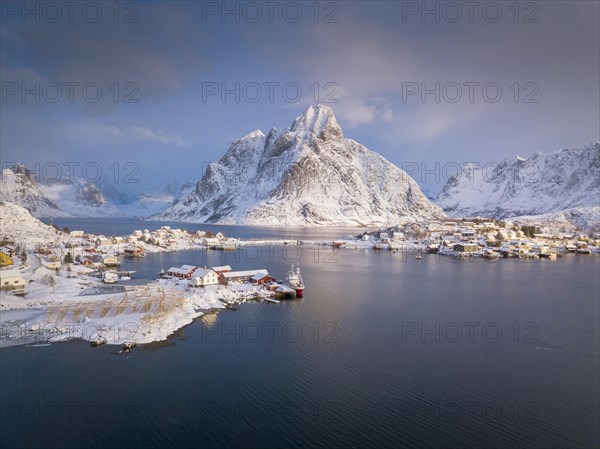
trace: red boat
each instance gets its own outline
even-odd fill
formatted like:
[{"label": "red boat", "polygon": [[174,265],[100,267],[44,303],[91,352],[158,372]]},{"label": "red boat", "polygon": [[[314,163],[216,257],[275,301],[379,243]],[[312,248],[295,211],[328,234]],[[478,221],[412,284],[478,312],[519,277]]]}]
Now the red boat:
[{"label": "red boat", "polygon": [[303,291],[305,287],[302,278],[300,274],[300,269],[298,268],[294,269],[293,265],[292,268],[288,273],[285,282],[285,284],[296,291],[296,297],[303,297]]}]

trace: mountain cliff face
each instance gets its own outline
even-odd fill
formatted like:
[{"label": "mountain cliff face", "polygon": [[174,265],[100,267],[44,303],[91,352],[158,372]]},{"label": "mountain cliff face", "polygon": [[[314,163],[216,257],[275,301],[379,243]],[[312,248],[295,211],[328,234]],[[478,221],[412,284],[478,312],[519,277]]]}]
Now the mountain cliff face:
[{"label": "mountain cliff face", "polygon": [[475,169],[471,175],[451,178],[439,194],[437,202],[449,215],[456,216],[479,215],[500,218],[537,215],[562,212],[566,210],[578,208],[600,208],[600,144],[596,143],[580,149],[566,149],[550,154],[537,153],[529,159],[518,158],[504,161],[488,170]]},{"label": "mountain cliff face", "polygon": [[291,128],[279,131],[274,128],[266,135],[259,131],[255,131],[234,142],[219,162],[209,164],[203,177],[194,190],[154,216],[153,219],[230,224],[278,226],[375,226],[409,220],[439,218],[444,216],[443,211],[427,199],[418,186],[406,173],[379,155],[350,139],[346,139],[331,109],[320,104],[310,107],[292,123]]},{"label": "mountain cliff face", "polygon": [[61,210],[56,203],[55,203],[46,196],[35,182],[34,177],[22,164],[17,164],[11,169],[3,169],[0,181],[0,200],[17,204],[25,208],[34,215],[38,217],[55,217],[66,216],[67,214]]},{"label": "mountain cliff face", "polygon": [[76,200],[82,205],[99,207],[107,203],[102,193],[98,189],[94,183],[86,183],[80,187],[77,191]]}]

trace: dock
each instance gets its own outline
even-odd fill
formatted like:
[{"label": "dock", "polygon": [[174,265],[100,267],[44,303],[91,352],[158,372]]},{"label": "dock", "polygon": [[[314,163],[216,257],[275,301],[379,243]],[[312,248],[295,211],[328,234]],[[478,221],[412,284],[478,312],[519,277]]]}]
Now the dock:
[{"label": "dock", "polygon": [[275,289],[275,292],[276,298],[281,299],[292,299],[296,298],[297,294],[295,290],[285,285],[281,285]]}]

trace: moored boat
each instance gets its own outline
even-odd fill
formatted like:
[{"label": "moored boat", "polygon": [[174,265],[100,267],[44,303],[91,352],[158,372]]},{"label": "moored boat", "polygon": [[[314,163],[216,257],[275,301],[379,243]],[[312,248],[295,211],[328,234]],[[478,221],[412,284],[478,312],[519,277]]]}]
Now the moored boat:
[{"label": "moored boat", "polygon": [[486,249],[482,254],[483,257],[487,259],[494,260],[500,258],[500,254],[499,253],[495,251],[490,249]]},{"label": "moored boat", "polygon": [[584,254],[588,255],[591,254],[591,251],[588,246],[586,242],[578,242],[576,249],[576,252],[579,254]]},{"label": "moored boat", "polygon": [[106,338],[102,337],[98,337],[94,339],[91,339],[90,342],[90,346],[95,347],[97,347],[103,345],[107,342]]},{"label": "moored boat", "polygon": [[137,345],[135,344],[137,343],[129,341],[131,342],[125,342],[122,347],[122,348],[124,352],[128,352]]},{"label": "moored boat", "polygon": [[295,269],[292,265],[292,269],[289,271],[285,280],[285,285],[286,285],[296,291],[296,297],[303,297],[303,291],[305,287],[302,278],[300,274],[300,268]]},{"label": "moored boat", "polygon": [[107,284],[112,284],[116,283],[119,279],[118,275],[114,270],[104,271],[102,278],[103,282]]}]

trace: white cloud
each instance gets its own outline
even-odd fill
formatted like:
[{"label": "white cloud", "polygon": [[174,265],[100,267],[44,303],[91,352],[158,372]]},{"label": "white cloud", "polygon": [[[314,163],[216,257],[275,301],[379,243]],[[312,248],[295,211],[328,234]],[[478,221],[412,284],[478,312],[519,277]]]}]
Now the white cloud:
[{"label": "white cloud", "polygon": [[376,98],[371,98],[364,100],[346,98],[342,98],[339,103],[334,108],[337,117],[345,128],[352,129],[364,125],[368,125],[377,122],[392,122],[394,117],[391,105],[388,101]]},{"label": "white cloud", "polygon": [[165,133],[161,130],[153,130],[146,127],[138,126],[133,126],[121,127],[114,125],[92,124],[84,125],[68,125],[66,128],[67,134],[74,138],[83,139],[92,139],[96,142],[109,141],[116,141],[124,143],[131,141],[158,142],[167,145],[172,145],[186,148],[190,147],[190,143],[177,135]]},{"label": "white cloud", "polygon": [[191,145],[189,143],[183,140],[180,136],[167,134],[161,131],[154,131],[150,129],[143,127],[137,126],[133,126],[135,127],[125,128],[127,133],[132,133],[136,140],[145,141],[157,141],[167,145],[174,145],[180,147],[188,147]]}]

